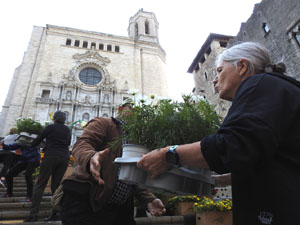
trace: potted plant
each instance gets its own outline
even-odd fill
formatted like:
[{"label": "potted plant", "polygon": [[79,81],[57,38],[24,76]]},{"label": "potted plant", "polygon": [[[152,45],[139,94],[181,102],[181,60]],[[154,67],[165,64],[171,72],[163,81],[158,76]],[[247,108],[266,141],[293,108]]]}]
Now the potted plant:
[{"label": "potted plant", "polygon": [[123,130],[126,137],[132,143],[143,146],[151,150],[175,144],[183,144],[195,142],[200,140],[207,135],[215,133],[220,125],[221,118],[216,113],[213,106],[209,104],[206,100],[193,97],[190,95],[185,95],[182,102],[173,101],[169,99],[165,99],[157,100],[156,105],[154,96],[151,96],[149,101],[143,99],[136,101],[132,113],[126,115]]},{"label": "potted plant", "polygon": [[192,196],[188,195],[190,196],[177,196],[171,197],[168,201],[168,208],[172,211],[174,215],[183,215],[193,214],[195,213],[193,209],[193,207],[194,203],[199,202],[202,198],[202,197],[194,195]]},{"label": "potted plant", "polygon": [[194,211],[196,214],[196,224],[199,225],[212,225],[216,224],[227,225],[232,225],[232,201],[228,199],[215,201],[205,197],[202,197],[200,201],[196,202],[193,207]]},{"label": "potted plant", "polygon": [[[209,104],[206,100],[187,95],[183,96],[183,102],[173,101],[169,99],[156,99],[153,95],[148,99],[143,98],[139,100],[135,93],[133,96],[135,102],[132,112],[126,114],[124,119],[125,123],[122,127],[123,131],[123,138],[134,144],[146,147],[146,152],[142,152],[136,156],[130,155],[129,158],[118,158],[114,161],[119,164],[121,169],[119,178],[129,182],[144,184],[147,187],[165,191],[174,194],[209,194],[212,182],[210,178],[210,172],[206,169],[201,169],[196,173],[193,171],[188,171],[188,168],[173,169],[167,172],[167,176],[162,175],[153,180],[142,170],[135,169],[135,164],[139,157],[151,150],[171,145],[180,144],[184,144],[199,141],[205,136],[216,132],[219,126],[221,118],[216,113],[213,106]],[[127,149],[125,144],[123,147],[123,155],[128,155],[127,151],[137,152],[136,148]]]},{"label": "potted plant", "polygon": [[39,123],[40,122],[34,120],[31,118],[23,118],[25,119],[21,119],[17,120],[17,127],[18,131],[20,134],[25,132],[29,134],[29,135],[33,134],[38,135],[41,133],[44,128],[44,126]]},{"label": "potted plant", "polygon": [[[25,118],[23,119],[18,119],[16,124],[19,135],[20,134],[16,141],[16,143],[23,145],[30,145],[30,144],[34,138],[35,138],[41,133],[44,128],[44,126],[40,123],[37,121],[35,121],[31,118]],[[44,143],[40,143],[42,144],[38,147],[43,147],[44,145]]]}]

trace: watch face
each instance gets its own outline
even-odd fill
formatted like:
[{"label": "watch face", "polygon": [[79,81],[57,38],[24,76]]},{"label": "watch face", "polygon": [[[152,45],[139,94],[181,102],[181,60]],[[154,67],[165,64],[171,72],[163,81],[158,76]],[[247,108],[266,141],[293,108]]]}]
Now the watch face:
[{"label": "watch face", "polygon": [[177,154],[173,151],[168,151],[166,154],[166,161],[171,164],[174,165],[176,164],[176,155],[174,154]]}]

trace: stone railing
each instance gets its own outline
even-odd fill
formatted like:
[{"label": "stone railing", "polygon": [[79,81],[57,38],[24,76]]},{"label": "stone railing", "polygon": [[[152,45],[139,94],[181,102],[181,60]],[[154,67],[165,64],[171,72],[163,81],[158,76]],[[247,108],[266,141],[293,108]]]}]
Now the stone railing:
[{"label": "stone railing", "polygon": [[56,101],[54,99],[50,98],[36,97],[36,103],[43,103],[48,104],[52,104]]}]

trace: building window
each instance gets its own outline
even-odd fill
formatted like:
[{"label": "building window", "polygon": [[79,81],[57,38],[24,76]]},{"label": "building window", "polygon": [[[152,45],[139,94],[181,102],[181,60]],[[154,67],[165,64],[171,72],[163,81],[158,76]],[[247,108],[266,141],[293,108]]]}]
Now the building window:
[{"label": "building window", "polygon": [[79,47],[80,43],[80,41],[79,40],[75,40],[75,42],[74,46]]},{"label": "building window", "polygon": [[136,22],[135,27],[135,35],[137,38],[138,34],[138,24]]},{"label": "building window", "polygon": [[145,24],[145,34],[150,34],[149,29],[149,23],[146,19]]},{"label": "building window", "polygon": [[210,46],[209,46],[206,51],[206,53],[208,56],[211,52],[211,50]]},{"label": "building window", "polygon": [[99,44],[99,49],[102,50],[104,49],[104,45],[103,44]]},{"label": "building window", "polygon": [[108,114],[104,113],[102,117],[108,117]]},{"label": "building window", "polygon": [[85,40],[83,43],[83,48],[87,48],[88,44],[87,40],[86,42]]},{"label": "building window", "polygon": [[41,98],[49,98],[50,96],[50,90],[43,90],[42,93]]},{"label": "building window", "polygon": [[112,46],[111,45],[107,45],[107,51],[111,51],[112,50]]},{"label": "building window", "polygon": [[205,57],[203,55],[200,60],[201,63],[204,63],[205,61]]},{"label": "building window", "polygon": [[220,43],[220,47],[226,48],[227,46],[227,42],[223,41],[218,42]]},{"label": "building window", "polygon": [[71,39],[67,39],[66,41],[66,45],[71,45]]},{"label": "building window", "polygon": [[299,47],[300,47],[300,34],[299,31],[296,35],[295,33],[295,39]]},{"label": "building window", "polygon": [[271,31],[270,30],[268,26],[267,23],[263,23],[262,26],[263,29],[266,34],[267,34]]},{"label": "building window", "polygon": [[119,46],[115,46],[115,52],[119,52],[120,51],[120,47]]},{"label": "building window", "polygon": [[91,85],[95,85],[99,83],[102,79],[102,75],[97,69],[91,68],[87,68],[80,71],[79,76],[80,81],[84,83],[84,84]]},{"label": "building window", "polygon": [[94,43],[91,43],[91,48],[94,49],[96,48],[96,43],[92,42]]},{"label": "building window", "polygon": [[205,78],[207,82],[208,78],[207,72],[204,72]]}]

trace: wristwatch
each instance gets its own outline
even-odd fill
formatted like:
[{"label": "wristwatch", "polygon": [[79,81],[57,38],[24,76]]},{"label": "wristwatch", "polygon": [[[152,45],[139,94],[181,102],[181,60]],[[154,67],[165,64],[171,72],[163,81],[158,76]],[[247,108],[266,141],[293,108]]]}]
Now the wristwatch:
[{"label": "wristwatch", "polygon": [[176,151],[176,149],[178,146],[179,145],[174,145],[173,147],[172,145],[166,153],[166,161],[171,165],[180,167],[181,166],[179,158],[179,156]]}]

